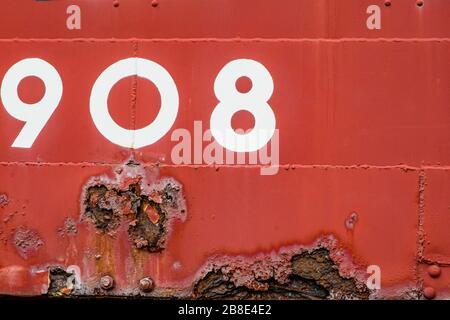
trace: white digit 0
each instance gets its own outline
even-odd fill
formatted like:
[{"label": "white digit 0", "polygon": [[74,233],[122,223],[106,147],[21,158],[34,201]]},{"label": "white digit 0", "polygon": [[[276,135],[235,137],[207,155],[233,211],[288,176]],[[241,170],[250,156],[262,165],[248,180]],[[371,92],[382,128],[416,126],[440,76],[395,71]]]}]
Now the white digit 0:
[{"label": "white digit 0", "polygon": [[[60,76],[55,68],[47,62],[38,58],[28,58],[20,61],[13,65],[6,73],[2,82],[0,93],[3,104],[7,112],[16,119],[26,122],[19,134],[13,143],[11,147],[22,148],[30,148],[45,125],[59,104],[63,90],[63,85]],[[45,85],[45,93],[42,99],[38,102],[31,104],[26,103],[21,100],[18,94],[18,86],[21,80],[30,76],[35,76],[41,79]]]},{"label": "white digit 0", "polygon": [[[113,64],[103,71],[96,81],[92,89],[90,99],[90,110],[91,116],[95,125],[102,135],[112,142],[123,147],[134,148],[140,148],[154,143],[167,133],[175,121],[178,112],[179,100],[177,88],[173,79],[169,73],[160,65],[150,60],[139,58],[128,58],[119,61]],[[153,122],[146,127],[136,130],[128,130],[118,125],[112,118],[108,110],[107,99],[112,88],[120,79],[135,75],[141,77],[153,82],[158,89],[161,97],[161,105],[159,113]]]},{"label": "white digit 0", "polygon": [[[235,152],[252,152],[261,148],[269,142],[275,131],[276,125],[276,121],[274,113],[267,101],[269,100],[273,92],[274,86],[272,77],[268,70],[260,63],[256,61],[248,59],[238,59],[230,62],[223,67],[216,78],[214,85],[214,90],[219,103],[212,112],[210,120],[211,133],[219,144],[228,149]],[[237,112],[242,110],[248,111],[254,116],[255,122],[254,128],[245,134],[236,133],[231,125],[232,116]],[[246,93],[239,92],[236,88],[236,81],[241,77],[248,77],[252,82],[252,87],[250,91]]]}]

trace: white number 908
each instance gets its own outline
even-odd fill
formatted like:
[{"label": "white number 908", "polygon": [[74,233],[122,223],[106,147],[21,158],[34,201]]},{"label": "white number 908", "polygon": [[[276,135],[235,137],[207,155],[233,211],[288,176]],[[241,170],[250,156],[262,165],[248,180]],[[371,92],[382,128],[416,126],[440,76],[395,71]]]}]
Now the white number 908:
[{"label": "white number 908", "polygon": [[[165,68],[153,61],[141,58],[127,58],[116,62],[104,70],[96,80],[91,90],[90,103],[90,113],[95,126],[106,139],[119,146],[136,149],[153,144],[160,139],[170,130],[177,117],[179,105],[178,91],[174,80]],[[210,120],[211,133],[219,144],[233,152],[253,152],[263,147],[273,136],[276,126],[275,115],[268,102],[273,92],[274,86],[271,74],[260,62],[248,59],[238,59],[230,62],[224,66],[215,79],[214,91],[219,102],[212,112]],[[11,146],[17,148],[30,148],[58,106],[63,93],[63,84],[59,73],[50,63],[38,58],[27,58],[16,63],[6,73],[1,84],[0,95],[6,111],[15,118],[26,123]],[[141,129],[131,130],[123,128],[114,121],[109,112],[107,102],[110,91],[117,82],[126,77],[135,75],[144,78],[154,83],[161,96],[161,108],[153,122]],[[25,77],[34,76],[40,78],[45,86],[45,93],[41,100],[33,104],[23,103],[18,94],[18,85]],[[231,117],[241,109],[250,112],[255,118],[255,127],[244,134],[236,133],[231,125]],[[246,93],[237,92],[236,81],[241,77],[248,77],[252,82],[252,89]]]}]

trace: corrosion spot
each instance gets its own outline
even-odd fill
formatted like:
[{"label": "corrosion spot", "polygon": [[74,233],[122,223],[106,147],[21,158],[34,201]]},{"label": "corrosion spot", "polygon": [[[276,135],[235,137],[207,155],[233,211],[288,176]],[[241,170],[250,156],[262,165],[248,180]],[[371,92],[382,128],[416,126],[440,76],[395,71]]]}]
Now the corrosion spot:
[{"label": "corrosion spot", "polygon": [[8,196],[6,194],[2,193],[1,195],[0,193],[0,208],[2,208],[8,205],[9,201]]},{"label": "corrosion spot", "polygon": [[317,285],[324,289],[334,298],[346,298],[350,297],[362,299],[367,299],[369,295],[369,291],[365,285],[357,283],[356,279],[342,277],[339,272],[339,268],[330,257],[327,249],[322,248],[309,252],[305,252],[293,257],[292,262],[293,274],[303,279],[307,279],[312,281]]},{"label": "corrosion spot", "polygon": [[91,186],[87,191],[85,216],[91,219],[96,228],[105,232],[110,232],[116,230],[120,224],[121,218],[120,203],[121,205],[121,197],[116,190],[109,190],[105,185]]},{"label": "corrosion spot", "polygon": [[77,234],[78,230],[76,221],[72,218],[69,217],[65,219],[64,222],[63,226],[58,229],[57,232],[59,236],[63,238],[66,236],[73,236]]},{"label": "corrosion spot", "polygon": [[17,251],[22,258],[26,259],[32,256],[36,255],[39,249],[44,243],[36,231],[28,229],[24,227],[19,227],[14,234],[14,243]]},{"label": "corrosion spot", "polygon": [[49,278],[48,295],[55,296],[70,295],[75,287],[76,282],[75,278],[74,273],[68,272],[61,267],[57,266],[58,267],[49,267]]},{"label": "corrosion spot", "polygon": [[350,298],[363,299],[368,299],[370,293],[366,286],[353,278],[347,278],[340,275],[338,267],[330,257],[328,249],[320,248],[310,251],[306,251],[292,256],[284,262],[282,257],[270,257],[244,265],[234,262],[214,268],[210,271],[194,285],[193,297],[201,299],[334,299],[346,299]]},{"label": "corrosion spot", "polygon": [[356,212],[352,212],[348,218],[346,219],[345,224],[346,228],[349,230],[353,230],[357,221],[358,221],[358,214]]},{"label": "corrosion spot", "polygon": [[130,224],[128,231],[130,238],[136,247],[141,249],[144,248],[150,251],[159,251],[162,247],[163,236],[166,231],[165,226],[166,216],[159,205],[147,198],[142,198],[141,205],[138,209],[135,215],[135,219],[132,224]]}]

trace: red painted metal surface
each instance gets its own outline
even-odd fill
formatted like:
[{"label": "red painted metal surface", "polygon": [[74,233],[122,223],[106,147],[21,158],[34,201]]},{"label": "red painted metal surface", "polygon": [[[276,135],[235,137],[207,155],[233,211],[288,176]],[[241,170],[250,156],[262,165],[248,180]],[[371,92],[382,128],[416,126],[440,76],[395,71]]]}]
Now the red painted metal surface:
[{"label": "red painted metal surface", "polygon": [[[425,0],[421,7],[413,0],[392,0],[390,6],[379,0],[347,1],[290,1],[193,1],[159,0],[156,5],[144,0],[110,1],[2,1],[0,13],[0,80],[18,60],[37,57],[54,65],[64,85],[61,101],[30,149],[10,147],[24,125],[1,107],[0,114],[0,294],[35,295],[50,293],[49,268],[76,269],[79,287],[70,294],[109,294],[116,295],[191,296],[206,273],[219,265],[241,270],[244,276],[234,276],[237,287],[258,258],[276,269],[277,257],[326,247],[342,277],[365,283],[367,266],[376,265],[381,269],[381,290],[371,291],[371,298],[431,296],[432,288],[439,299],[450,297],[449,191],[450,139],[450,3],[446,0]],[[170,156],[177,142],[170,139],[174,129],[185,128],[195,137],[195,121],[202,121],[201,135],[210,125],[211,114],[218,102],[213,89],[218,72],[232,59],[253,59],[264,65],[273,77],[274,91],[269,101],[279,128],[279,170],[274,175],[261,175],[261,164],[207,164],[203,161],[177,165]],[[90,92],[97,78],[111,64],[133,56],[155,61],[169,71],[179,91],[179,111],[173,126],[159,141],[136,150],[110,143],[95,127],[89,109]],[[136,182],[148,197],[169,179],[180,185],[177,213],[169,214],[165,248],[155,253],[135,246],[129,233],[131,221],[123,215],[120,226],[111,233],[99,229],[87,218],[89,186],[102,184],[120,193]],[[155,118],[162,100],[155,86],[142,78],[128,77],[115,84],[107,103],[114,120],[126,129],[143,128]],[[23,101],[38,101],[45,90],[39,80],[27,79],[20,84],[19,95]],[[75,3],[81,8],[81,30],[68,30],[66,7]],[[366,25],[368,6],[377,4],[381,11],[381,30],[369,30]],[[150,293],[139,291],[140,279],[150,277],[155,284]],[[98,289],[105,274],[114,278],[114,289]],[[429,272],[429,265],[439,266],[439,272]]]}]

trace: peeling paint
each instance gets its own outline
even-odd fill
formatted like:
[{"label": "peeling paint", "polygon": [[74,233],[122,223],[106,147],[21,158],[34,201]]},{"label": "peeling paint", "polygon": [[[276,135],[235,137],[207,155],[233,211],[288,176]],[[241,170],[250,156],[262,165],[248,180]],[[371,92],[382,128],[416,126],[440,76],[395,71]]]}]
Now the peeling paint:
[{"label": "peeling paint", "polygon": [[298,249],[286,251],[276,255],[272,254],[250,260],[238,258],[219,258],[209,267],[209,271],[198,280],[193,289],[193,297],[199,299],[341,299],[368,299],[371,292],[360,278],[353,276],[345,276],[341,274],[339,266],[331,257],[330,250],[323,246],[310,249]]},{"label": "peeling paint", "polygon": [[145,171],[136,163],[129,161],[126,165],[115,170],[116,178],[111,180],[107,177],[95,178],[88,183],[83,196],[82,220],[86,218],[93,223],[98,231],[113,236],[122,224],[126,224],[129,238],[134,247],[152,252],[157,252],[164,249],[170,227],[171,218],[184,219],[186,211],[181,185],[173,179],[165,177],[148,183]]}]

